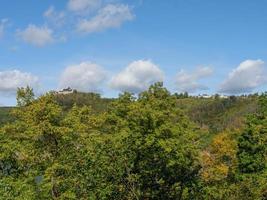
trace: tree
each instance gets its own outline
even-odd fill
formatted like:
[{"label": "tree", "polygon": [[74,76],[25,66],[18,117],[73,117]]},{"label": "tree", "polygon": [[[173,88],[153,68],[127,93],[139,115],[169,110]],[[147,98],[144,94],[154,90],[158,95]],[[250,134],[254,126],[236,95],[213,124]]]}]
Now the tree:
[{"label": "tree", "polygon": [[248,117],[245,129],[241,135],[238,142],[238,149],[239,169],[241,173],[256,173],[265,171],[267,166],[267,160],[266,162],[267,154],[267,99],[267,94],[263,94],[259,100],[259,112],[253,115]]},{"label": "tree", "polygon": [[236,154],[237,146],[236,142],[231,136],[230,132],[224,132],[215,136],[212,141],[207,150],[203,151],[201,156],[202,162],[202,167],[201,174],[203,179],[207,182],[214,184],[214,182],[219,182],[223,181],[231,176],[234,172],[236,168],[237,163]]},{"label": "tree", "polygon": [[[39,99],[30,103],[25,103],[28,99],[20,101],[25,106],[14,109],[13,114],[16,118],[15,122],[4,126],[0,133],[1,141],[1,153],[0,157],[1,169],[0,175],[3,187],[8,189],[2,194],[12,199],[23,199],[25,194],[28,199],[42,199],[57,198],[69,191],[68,187],[69,179],[67,178],[68,166],[64,161],[67,159],[66,155],[70,155],[71,152],[74,152],[76,135],[67,127],[62,125],[63,113],[60,107],[54,100],[52,95],[48,94],[39,98]],[[61,181],[64,176],[65,181]],[[19,187],[14,186],[19,185]]]},{"label": "tree", "polygon": [[240,179],[239,186],[240,193],[247,199],[267,199],[267,92],[259,97],[259,109],[257,113],[250,115],[247,119],[246,126],[244,130],[240,136],[238,142],[238,151],[237,153],[239,170],[239,174],[238,178]]},{"label": "tree", "polygon": [[25,89],[24,87],[18,88],[17,93],[17,98],[16,96],[17,102],[17,106],[19,106],[20,107],[29,105],[32,101],[33,103],[34,98],[34,94],[33,89],[28,86]]},{"label": "tree", "polygon": [[[200,167],[197,157],[198,157],[200,131],[189,121],[182,111],[175,107],[176,102],[176,98],[169,93],[166,88],[163,87],[162,83],[156,83],[149,88],[148,91],[141,93],[136,101],[128,94],[122,95],[115,104],[110,115],[114,119],[105,122],[105,125],[111,123],[121,127],[113,133],[114,129],[110,129],[110,134],[122,136],[119,143],[124,144],[121,151],[122,155],[118,155],[119,157],[126,156],[128,161],[124,167],[126,176],[122,179],[122,183],[127,183],[126,185],[134,185],[134,193],[140,199],[189,199],[193,192],[194,184],[197,178]],[[124,184],[123,188],[127,188]]]}]

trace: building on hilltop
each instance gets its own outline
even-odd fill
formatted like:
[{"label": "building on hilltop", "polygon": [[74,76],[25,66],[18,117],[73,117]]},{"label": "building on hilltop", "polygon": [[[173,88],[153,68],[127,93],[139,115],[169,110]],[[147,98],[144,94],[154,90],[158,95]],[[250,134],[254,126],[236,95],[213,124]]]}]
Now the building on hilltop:
[{"label": "building on hilltop", "polygon": [[62,95],[70,94],[74,93],[74,90],[72,88],[68,87],[68,88],[63,89],[57,92],[57,94],[64,94]]},{"label": "building on hilltop", "polygon": [[212,96],[207,94],[200,94],[196,97],[201,98],[212,98]]},{"label": "building on hilltop", "polygon": [[200,94],[196,97],[199,98],[203,98],[207,99],[211,98],[216,99],[216,98],[225,99],[230,98],[228,96],[219,94],[212,95],[204,94]]},{"label": "building on hilltop", "polygon": [[219,95],[220,98],[225,99],[230,98],[228,96],[224,95]]}]

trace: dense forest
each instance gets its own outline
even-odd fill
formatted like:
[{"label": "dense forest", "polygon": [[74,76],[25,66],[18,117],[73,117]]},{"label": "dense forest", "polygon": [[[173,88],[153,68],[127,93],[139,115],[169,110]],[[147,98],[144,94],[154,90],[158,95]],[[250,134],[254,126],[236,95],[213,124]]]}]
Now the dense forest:
[{"label": "dense forest", "polygon": [[263,200],[267,199],[267,93],[244,96],[233,96],[226,98],[221,98],[217,95],[210,98],[200,98],[183,94],[172,94],[160,83],[156,83],[147,90],[136,96],[129,93],[124,93],[113,99],[103,98],[98,94],[77,92],[65,95],[51,92],[37,98],[30,87],[17,89],[17,106],[13,108],[0,108],[0,199],[8,200],[55,199],[107,199],[126,200],[141,199],[148,200],[152,199],[173,200]]}]

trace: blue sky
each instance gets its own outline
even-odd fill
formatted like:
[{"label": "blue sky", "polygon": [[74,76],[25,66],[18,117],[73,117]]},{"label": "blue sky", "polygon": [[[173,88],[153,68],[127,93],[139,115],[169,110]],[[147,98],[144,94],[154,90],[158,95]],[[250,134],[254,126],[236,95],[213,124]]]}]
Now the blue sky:
[{"label": "blue sky", "polygon": [[15,88],[27,85],[33,86],[37,94],[50,90],[56,90],[69,86],[82,91],[89,91],[100,92],[103,96],[114,97],[121,91],[140,92],[156,81],[164,81],[166,87],[173,92],[188,91],[193,94],[206,93],[214,93],[237,94],[266,91],[267,36],[267,1],[263,0],[252,1],[236,0],[169,0],[165,1],[159,0],[46,0],[39,1],[33,0],[1,0],[0,13],[0,105],[15,105]]}]

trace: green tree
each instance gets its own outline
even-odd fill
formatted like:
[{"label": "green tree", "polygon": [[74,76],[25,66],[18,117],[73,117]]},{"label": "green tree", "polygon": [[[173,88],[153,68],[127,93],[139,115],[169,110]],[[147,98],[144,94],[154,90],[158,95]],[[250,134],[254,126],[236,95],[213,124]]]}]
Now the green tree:
[{"label": "green tree", "polygon": [[267,198],[267,95],[266,93],[259,96],[259,109],[257,113],[252,115],[248,117],[245,130],[244,130],[239,138],[238,143],[238,150],[237,154],[239,167],[239,180],[238,187],[240,191],[240,197],[253,200],[256,199],[260,200]]},{"label": "green tree", "polygon": [[[68,127],[64,127],[61,123],[63,115],[61,108],[57,105],[52,96],[48,94],[39,98],[39,99],[28,104],[23,103],[23,107],[16,108],[13,112],[13,115],[17,118],[14,123],[6,125],[0,132],[1,152],[0,160],[1,166],[1,183],[5,191],[3,194],[8,199],[23,199],[25,194],[28,199],[40,199],[57,198],[67,191],[66,187],[62,187],[67,183],[68,179],[62,182],[59,178],[63,178],[61,174],[66,172],[68,165],[63,165],[62,161],[66,154],[73,148],[73,144],[71,138],[75,138],[73,133],[69,131]],[[19,188],[15,186],[19,184]]]},{"label": "green tree", "polygon": [[[128,158],[127,166],[124,166],[125,172],[125,176],[121,181],[127,185],[134,185],[134,194],[140,199],[179,199],[192,198],[193,191],[193,187],[198,177],[200,167],[198,159],[200,131],[189,121],[182,111],[175,107],[176,102],[176,98],[169,93],[163,86],[162,83],[156,83],[149,88],[149,90],[140,94],[138,99],[136,100],[127,93],[121,96],[113,106],[113,110],[110,114],[114,120],[105,121],[105,126],[109,123],[120,125],[121,128],[116,130],[118,132],[113,134],[122,136],[119,143],[124,144],[121,151]],[[110,129],[111,133],[115,129]]]},{"label": "green tree", "polygon": [[238,150],[239,168],[241,173],[253,173],[262,172],[266,170],[267,164],[266,157],[267,159],[267,99],[266,101],[267,95],[265,94],[260,97],[259,102],[259,112],[253,115],[248,117],[246,127],[239,139],[238,144]]},{"label": "green tree", "polygon": [[33,89],[28,86],[25,89],[24,87],[18,88],[17,93],[17,98],[16,96],[17,102],[17,106],[20,106],[18,107],[29,105],[32,101],[33,103],[34,98],[34,94]]}]

